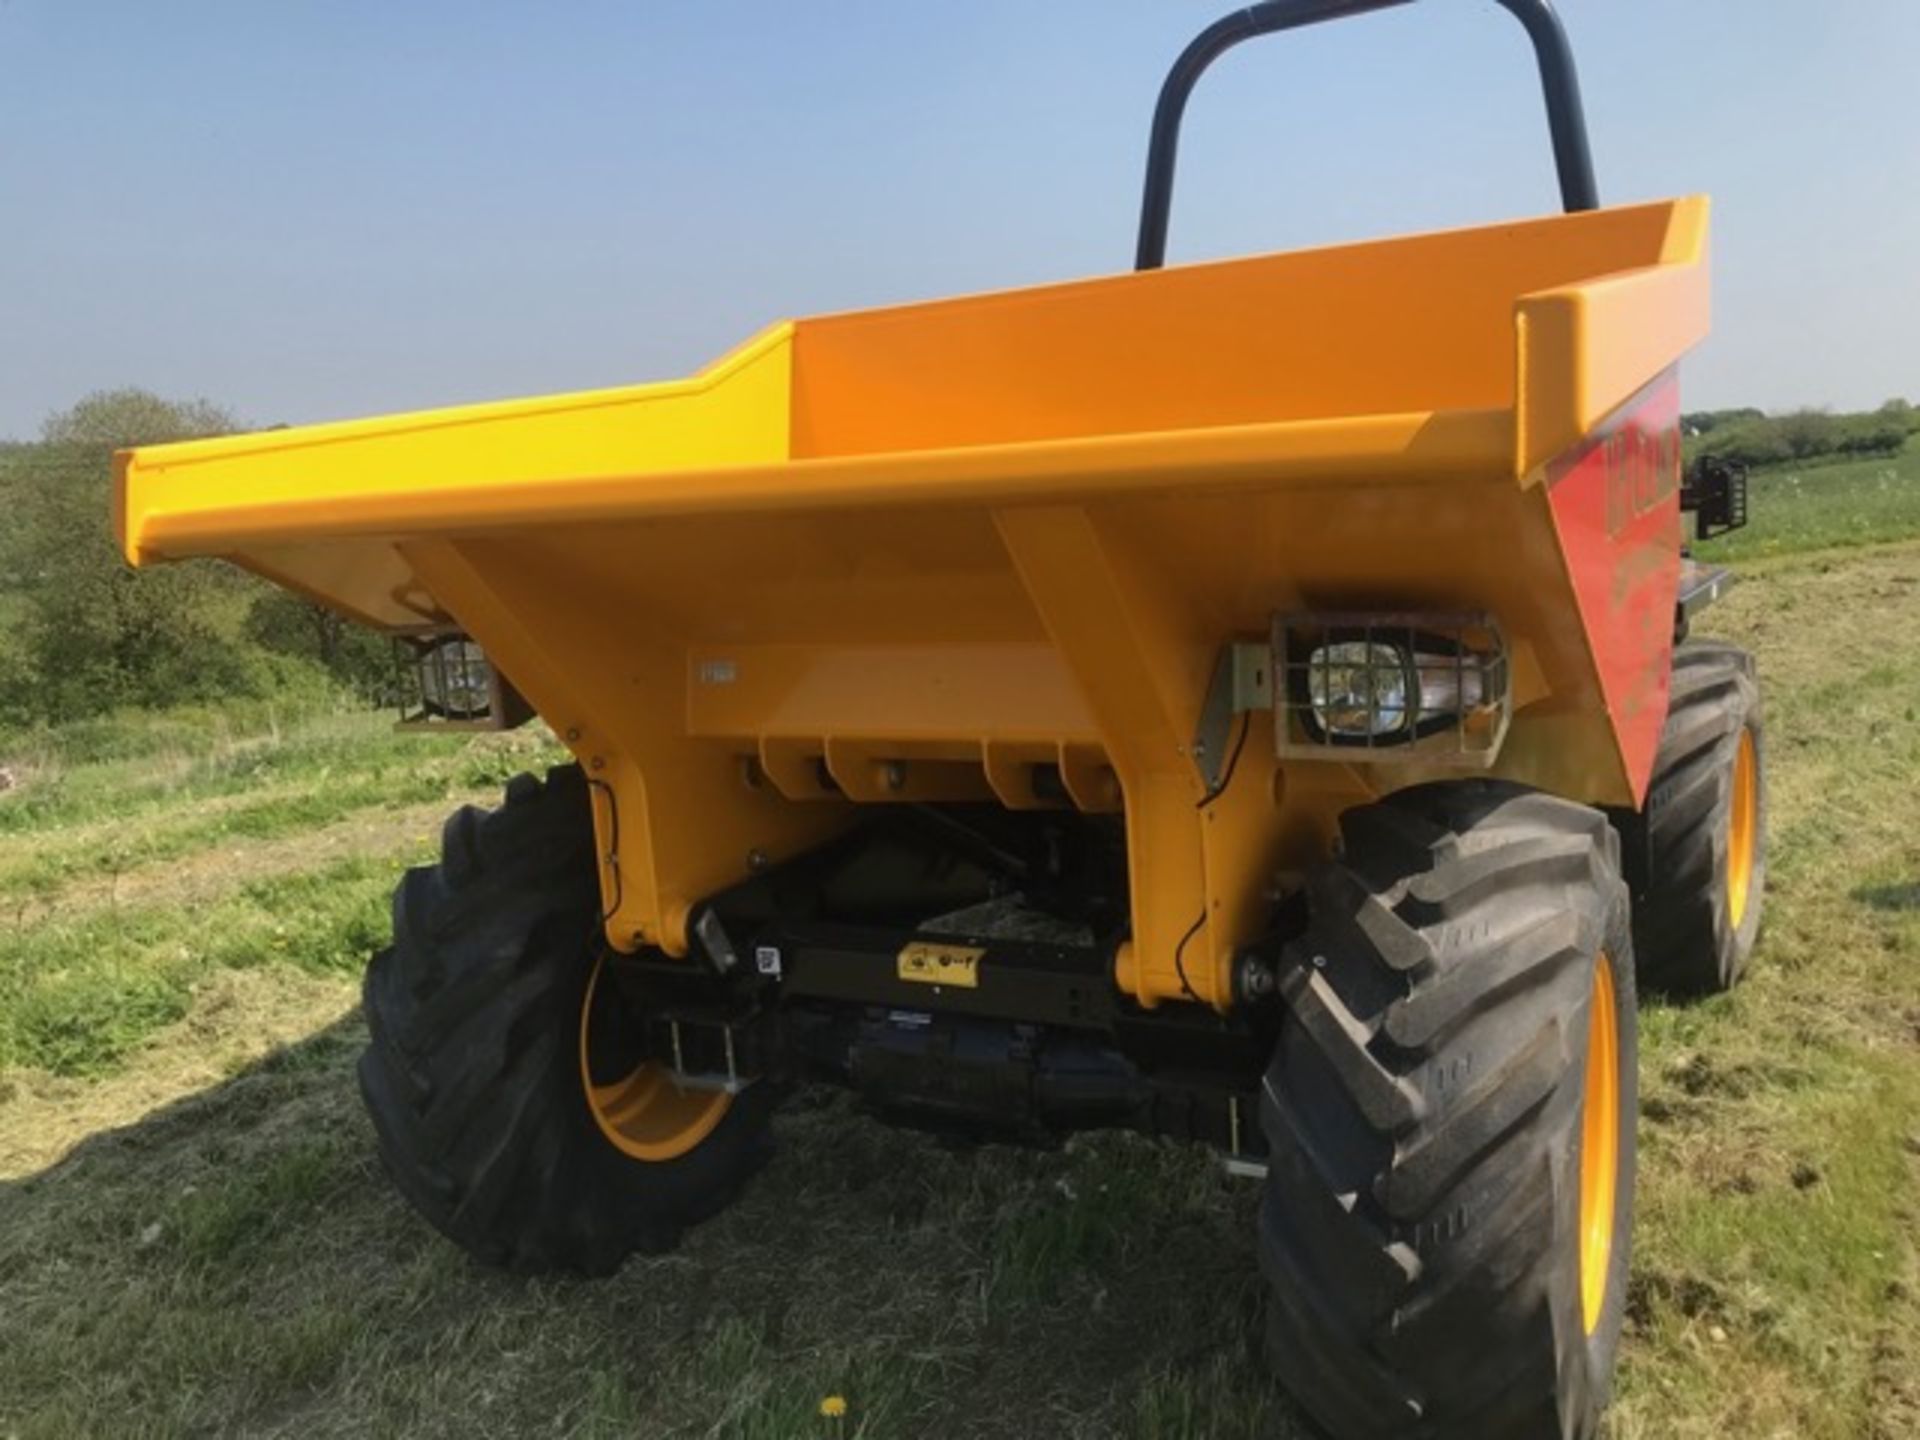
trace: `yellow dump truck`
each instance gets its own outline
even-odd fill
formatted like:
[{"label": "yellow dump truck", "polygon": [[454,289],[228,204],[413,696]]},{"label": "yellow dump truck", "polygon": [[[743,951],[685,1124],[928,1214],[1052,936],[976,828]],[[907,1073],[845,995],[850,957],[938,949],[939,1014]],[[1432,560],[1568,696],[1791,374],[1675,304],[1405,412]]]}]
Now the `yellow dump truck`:
[{"label": "yellow dump truck", "polygon": [[1258,1225],[1273,1365],[1304,1407],[1334,1436],[1590,1436],[1606,1398],[1623,1319],[1635,1174],[1635,983],[1693,993],[1730,985],[1752,949],[1761,911],[1765,795],[1754,663],[1730,647],[1684,641],[1688,619],[1727,579],[1686,559],[1685,516],[1704,534],[1744,519],[1744,476],[1713,465],[1682,474],[1675,364],[1708,328],[1706,200],[1599,207],[1566,37],[1545,0],[1500,0],[1527,26],[1541,68],[1566,214],[1474,229],[1170,268],[1162,266],[1180,115],[1196,78],[1237,41],[1403,0],[1271,0],[1207,29],[1175,64],[1156,111],[1135,273],[777,324],[692,379],[132,450],[118,458],[116,525],[132,564],[217,555],[396,637],[418,664],[414,716],[423,724],[547,723],[577,760],[449,820],[440,864],[408,872],[394,900],[394,939],[368,970],[362,1087],[394,1182],[455,1243],[504,1266],[604,1273],[718,1210],[761,1163],[778,1100],[800,1083],[844,1083],[891,1117],[1022,1139],[1118,1125],[1212,1145],[1265,1184]]}]

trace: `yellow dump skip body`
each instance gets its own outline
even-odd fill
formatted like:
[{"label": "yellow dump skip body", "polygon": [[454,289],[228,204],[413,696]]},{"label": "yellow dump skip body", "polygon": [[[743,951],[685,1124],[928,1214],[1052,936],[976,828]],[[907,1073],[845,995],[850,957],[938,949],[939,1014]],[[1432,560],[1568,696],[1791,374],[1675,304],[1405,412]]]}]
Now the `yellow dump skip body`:
[{"label": "yellow dump skip body", "polygon": [[1692,199],[813,319],[776,326],[692,380],[136,449],[119,457],[115,518],[130,561],[221,555],[378,627],[470,631],[595,778],[610,941],[685,953],[690,907],[758,867],[819,843],[865,802],[979,799],[1037,807],[1036,767],[1055,767],[1071,804],[1126,817],[1134,921],[1116,979],[1146,1005],[1189,994],[1225,1007],[1232,951],[1262,925],[1274,879],[1323,857],[1339,810],[1427,775],[1406,763],[1279,762],[1269,717],[1256,714],[1231,784],[1209,803],[1189,750],[1221,645],[1265,636],[1274,614],[1316,608],[1483,610],[1497,617],[1512,646],[1515,715],[1493,773],[1597,803],[1636,803],[1663,712],[1680,515],[1663,451],[1650,483],[1632,482],[1610,436],[1622,414],[1671,430],[1671,391],[1649,391],[1707,328],[1706,202]]}]

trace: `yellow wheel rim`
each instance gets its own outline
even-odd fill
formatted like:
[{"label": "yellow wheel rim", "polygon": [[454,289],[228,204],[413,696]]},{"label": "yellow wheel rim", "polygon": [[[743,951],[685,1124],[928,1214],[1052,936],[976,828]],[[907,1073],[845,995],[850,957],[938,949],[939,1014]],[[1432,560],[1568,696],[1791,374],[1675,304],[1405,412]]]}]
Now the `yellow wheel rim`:
[{"label": "yellow wheel rim", "polygon": [[600,1131],[613,1146],[634,1159],[659,1162],[686,1154],[712,1133],[726,1113],[732,1098],[726,1092],[682,1089],[664,1066],[646,1061],[611,1083],[595,1082],[591,1027],[598,984],[605,965],[604,957],[595,964],[581,1009],[579,1049],[582,1080],[588,1107]]},{"label": "yellow wheel rim", "polygon": [[1614,986],[1609,958],[1603,953],[1596,967],[1590,1009],[1583,1115],[1580,1176],[1580,1269],[1584,1327],[1589,1336],[1597,1329],[1606,1302],[1615,1224],[1619,1161],[1619,1050]]},{"label": "yellow wheel rim", "polygon": [[1734,930],[1741,926],[1749,904],[1758,825],[1757,809],[1758,761],[1752,731],[1742,729],[1735,757],[1729,820],[1729,841],[1727,871],[1729,917]]}]

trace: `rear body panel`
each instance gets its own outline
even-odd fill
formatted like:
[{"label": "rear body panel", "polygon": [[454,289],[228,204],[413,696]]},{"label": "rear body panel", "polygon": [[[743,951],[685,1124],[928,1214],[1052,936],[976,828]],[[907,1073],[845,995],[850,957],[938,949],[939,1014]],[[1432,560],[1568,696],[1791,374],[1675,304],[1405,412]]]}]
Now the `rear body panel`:
[{"label": "rear body panel", "polygon": [[131,560],[223,555],[377,626],[452,626],[472,633],[587,767],[594,786],[612,943],[684,953],[691,907],[754,868],[818,844],[865,803],[975,799],[1125,813],[1133,920],[1116,979],[1143,1004],[1186,997],[1225,1007],[1232,952],[1263,923],[1273,882],[1323,857],[1339,810],[1428,775],[1410,764],[1276,761],[1270,717],[1252,714],[1232,783],[1209,801],[1188,749],[1220,646],[1267,634],[1274,614],[1324,608],[1481,611],[1497,616],[1513,645],[1515,718],[1494,772],[1597,804],[1637,803],[1660,721],[1677,569],[1677,400],[1662,376],[1706,328],[1705,203],[1689,200],[781,324],[694,380],[139,450],[120,459],[117,524]]}]

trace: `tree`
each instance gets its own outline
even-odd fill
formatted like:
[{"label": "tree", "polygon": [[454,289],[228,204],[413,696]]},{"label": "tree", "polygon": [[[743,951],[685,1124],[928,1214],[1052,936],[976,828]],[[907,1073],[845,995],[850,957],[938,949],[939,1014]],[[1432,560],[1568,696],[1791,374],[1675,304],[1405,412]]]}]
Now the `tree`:
[{"label": "tree", "polygon": [[174,403],[140,390],[100,391],[45,422],[42,442],[12,455],[8,467],[14,524],[0,574],[17,591],[25,612],[22,641],[13,663],[14,708],[51,721],[86,715],[119,705],[159,705],[259,689],[262,677],[216,621],[222,608],[231,608],[247,581],[221,566],[197,563],[136,572],[126,567],[108,527],[112,451],[120,446],[190,438],[238,429],[231,415],[204,401]]},{"label": "tree", "polygon": [[392,659],[386,639],[219,561],[194,561],[134,571],[126,565],[109,530],[112,453],[119,448],[230,433],[240,428],[231,413],[202,399],[176,403],[137,389],[96,392],[46,421],[40,443],[0,449],[0,600],[0,724],[70,720],[122,706],[151,707],[316,687],[325,675],[369,699],[386,699],[392,687]]},{"label": "tree", "polygon": [[394,702],[395,662],[390,639],[294,593],[268,588],[251,603],[245,626],[247,638],[269,652],[315,662],[365,700],[386,705]]},{"label": "tree", "polygon": [[1791,458],[1800,459],[1833,452],[1836,448],[1837,433],[1833,415],[1821,410],[1802,409],[1778,416],[1773,423]]},{"label": "tree", "polygon": [[107,450],[228,434],[243,428],[231,413],[207,400],[169,401],[138,388],[123,388],[90,393],[68,410],[53,414],[42,425],[42,440],[49,445],[75,445]]},{"label": "tree", "polygon": [[1724,410],[1685,413],[1681,418],[1682,435],[1689,437],[1699,437],[1727,427],[1765,419],[1764,412],[1753,408],[1739,408]]}]

